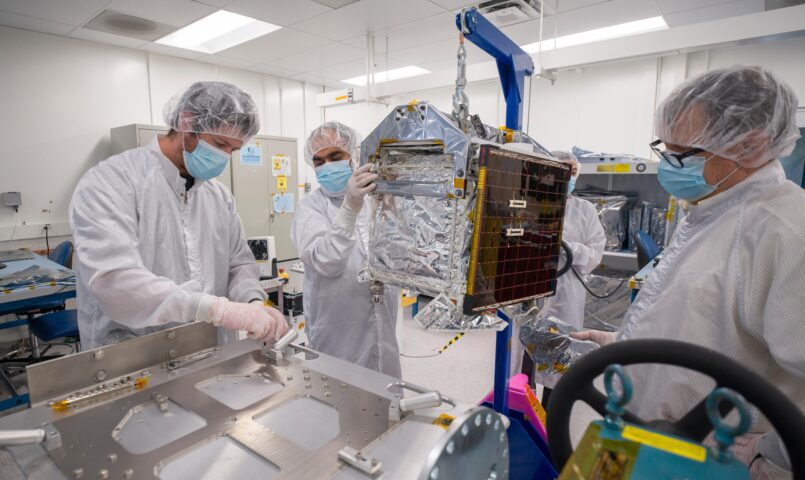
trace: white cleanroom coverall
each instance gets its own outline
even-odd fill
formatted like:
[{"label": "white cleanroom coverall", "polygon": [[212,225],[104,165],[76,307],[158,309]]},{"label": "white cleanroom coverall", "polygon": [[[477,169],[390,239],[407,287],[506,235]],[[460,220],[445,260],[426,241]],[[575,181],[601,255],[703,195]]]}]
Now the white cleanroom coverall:
[{"label": "white cleanroom coverall", "polygon": [[367,264],[368,217],[369,205],[364,205],[353,228],[345,228],[336,218],[343,199],[340,195],[327,194],[320,188],[300,201],[292,227],[292,239],[305,266],[303,305],[307,333],[313,349],[398,378],[401,370],[396,333],[396,319],[400,290],[386,284],[383,303],[374,304],[369,283],[359,283],[356,276]]},{"label": "white cleanroom coverall", "polygon": [[[661,338],[698,344],[737,360],[775,385],[805,412],[805,259],[805,190],[786,179],[780,163],[775,160],[732,188],[690,207],[688,215],[679,225],[659,264],[649,276],[626,316],[618,339]],[[642,365],[628,369],[636,392],[630,404],[636,413],[646,419],[680,419],[714,388],[714,383],[706,377],[686,370],[659,365]],[[768,432],[772,427],[762,418],[750,431],[757,433]]]},{"label": "white cleanroom coverall", "polygon": [[[83,349],[90,349],[196,320],[200,301],[204,294],[226,297],[235,302],[246,302],[267,297],[259,284],[259,273],[253,255],[246,244],[244,230],[231,193],[217,180],[197,180],[188,192],[178,170],[162,152],[156,138],[147,146],[127,151],[103,161],[88,171],[80,181],[73,195],[69,215],[76,247],[78,321]],[[237,332],[219,329],[219,342],[237,340]]]}]

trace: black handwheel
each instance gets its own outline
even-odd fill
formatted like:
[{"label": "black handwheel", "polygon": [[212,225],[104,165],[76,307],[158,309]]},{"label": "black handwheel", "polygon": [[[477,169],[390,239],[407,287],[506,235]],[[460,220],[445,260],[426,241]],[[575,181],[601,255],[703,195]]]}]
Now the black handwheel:
[{"label": "black handwheel", "polygon": [[[799,408],[770,383],[730,358],[700,346],[677,341],[650,339],[642,339],[619,342],[603,347],[584,356],[561,377],[552,394],[547,413],[547,429],[549,446],[555,465],[561,471],[573,451],[569,432],[570,416],[574,403],[579,400],[588,404],[602,416],[606,416],[606,396],[594,387],[593,382],[611,364],[629,365],[654,363],[682,367],[710,376],[716,383],[716,388],[725,387],[736,391],[763,413],[777,431],[791,458],[794,479],[805,479],[805,439],[805,418]],[[714,429],[706,413],[705,399],[703,399],[678,422],[646,421],[627,411],[623,417],[626,422],[646,426],[700,442]],[[730,409],[722,409],[721,414],[725,415]]]}]

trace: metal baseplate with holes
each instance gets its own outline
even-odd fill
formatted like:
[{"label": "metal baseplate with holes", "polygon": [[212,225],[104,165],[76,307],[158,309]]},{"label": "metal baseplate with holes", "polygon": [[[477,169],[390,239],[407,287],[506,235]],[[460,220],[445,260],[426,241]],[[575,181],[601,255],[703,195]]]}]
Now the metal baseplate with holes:
[{"label": "metal baseplate with holes", "polygon": [[[31,372],[33,408],[0,419],[0,448],[6,448],[19,466],[21,478],[54,479],[109,478],[139,479],[226,478],[406,479],[433,478],[433,469],[460,474],[441,478],[487,479],[494,470],[498,478],[507,478],[507,441],[503,424],[492,410],[459,403],[434,391],[372,371],[294,344],[292,334],[273,345],[262,345],[250,339],[217,347],[217,331],[206,324],[192,324],[41,364]],[[61,372],[61,376],[48,386],[45,376]]]}]

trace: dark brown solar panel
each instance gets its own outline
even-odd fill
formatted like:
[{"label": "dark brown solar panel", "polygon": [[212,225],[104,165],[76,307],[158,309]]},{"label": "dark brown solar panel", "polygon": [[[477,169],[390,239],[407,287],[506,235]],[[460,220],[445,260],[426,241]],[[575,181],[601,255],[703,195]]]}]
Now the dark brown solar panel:
[{"label": "dark brown solar panel", "polygon": [[483,145],[480,152],[479,175],[467,287],[464,303],[465,315],[554,294],[556,286],[556,276],[559,260],[561,236],[570,170],[568,165],[534,156],[503,150],[491,145]]}]

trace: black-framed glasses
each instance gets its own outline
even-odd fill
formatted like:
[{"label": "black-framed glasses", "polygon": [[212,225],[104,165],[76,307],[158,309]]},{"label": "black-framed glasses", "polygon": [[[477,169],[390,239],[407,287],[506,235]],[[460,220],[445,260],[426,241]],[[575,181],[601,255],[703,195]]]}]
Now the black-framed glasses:
[{"label": "black-framed glasses", "polygon": [[650,147],[655,154],[662,160],[666,161],[672,166],[678,168],[683,168],[684,166],[683,159],[695,155],[704,151],[702,148],[694,148],[682,153],[678,153],[658,148],[660,145],[664,145],[664,141],[658,139],[650,143]]}]

